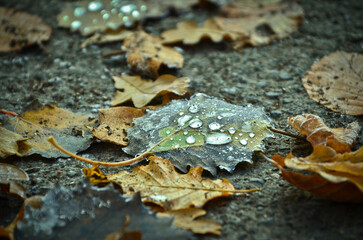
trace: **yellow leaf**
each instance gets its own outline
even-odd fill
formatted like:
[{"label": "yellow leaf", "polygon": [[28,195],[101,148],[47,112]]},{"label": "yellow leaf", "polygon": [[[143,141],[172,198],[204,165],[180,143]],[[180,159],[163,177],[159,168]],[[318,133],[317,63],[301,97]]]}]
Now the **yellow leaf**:
[{"label": "yellow leaf", "polygon": [[5,158],[8,156],[16,154],[16,155],[21,156],[18,149],[22,147],[18,145],[21,144],[27,144],[23,142],[28,138],[24,138],[20,135],[14,132],[8,130],[2,127],[0,127],[0,158]]}]

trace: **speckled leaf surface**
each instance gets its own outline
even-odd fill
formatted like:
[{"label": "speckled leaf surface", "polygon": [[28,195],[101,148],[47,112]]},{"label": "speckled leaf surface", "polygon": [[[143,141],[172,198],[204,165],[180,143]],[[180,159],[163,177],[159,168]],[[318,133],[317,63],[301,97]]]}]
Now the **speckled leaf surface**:
[{"label": "speckled leaf surface", "polygon": [[216,167],[232,172],[237,164],[244,161],[252,163],[252,156],[254,151],[259,151],[263,150],[263,145],[262,140],[267,137],[272,135],[267,128],[270,124],[270,120],[261,108],[248,105],[244,107],[231,104],[217,98],[198,93],[191,97],[190,100],[177,100],[154,111],[150,111],[142,117],[133,120],[134,127],[127,129],[127,134],[129,141],[129,145],[123,150],[127,153],[133,155],[138,155],[148,150],[158,156],[169,159],[175,166],[185,172],[188,166],[197,167],[198,165],[211,172],[214,176],[216,173]]}]

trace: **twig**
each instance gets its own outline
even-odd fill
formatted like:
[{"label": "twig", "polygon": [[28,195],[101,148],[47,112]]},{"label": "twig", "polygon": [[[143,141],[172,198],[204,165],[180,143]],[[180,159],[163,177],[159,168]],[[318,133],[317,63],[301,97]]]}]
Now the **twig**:
[{"label": "twig", "polygon": [[0,108],[0,113],[3,114],[5,114],[9,116],[16,117],[18,116],[18,114],[14,112],[9,111],[1,109]]},{"label": "twig", "polygon": [[302,136],[297,135],[281,130],[270,127],[266,127],[270,130],[274,132],[282,134],[288,136],[298,139],[302,140],[306,140],[306,138]]}]

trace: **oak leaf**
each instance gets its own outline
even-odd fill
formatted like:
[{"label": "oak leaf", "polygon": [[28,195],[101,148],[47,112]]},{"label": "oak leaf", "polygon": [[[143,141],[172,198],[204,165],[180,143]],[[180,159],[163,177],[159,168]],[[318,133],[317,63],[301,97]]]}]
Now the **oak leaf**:
[{"label": "oak leaf", "polygon": [[24,47],[29,46],[36,43],[41,44],[42,41],[47,41],[51,34],[51,27],[43,22],[41,18],[18,10],[0,7],[0,52],[4,52],[20,50]]},{"label": "oak leaf", "polygon": [[318,62],[313,65],[302,80],[304,86],[311,99],[336,112],[340,112],[351,115],[363,115],[363,54],[354,53],[350,53],[339,51],[324,57]]},{"label": "oak leaf", "polygon": [[170,92],[174,93],[178,95],[183,95],[187,93],[188,84],[190,80],[186,77],[178,78],[174,76],[165,74],[160,76],[156,81],[148,80],[144,80],[139,76],[130,76],[126,75],[120,76],[113,76],[113,80],[115,81],[115,87],[117,90],[115,95],[111,103],[112,107],[113,106],[119,105],[127,101],[132,100],[136,107],[140,108],[146,105],[153,99],[158,96],[164,95]]},{"label": "oak leaf", "polygon": [[301,114],[303,115],[291,116],[288,119],[288,123],[303,134],[307,136],[307,140],[313,145],[325,145],[333,148],[338,153],[350,152],[356,141],[359,135],[360,127],[357,121],[350,124],[345,128],[330,128],[325,125],[322,119],[318,116],[311,114]]},{"label": "oak leaf", "polygon": [[126,52],[126,56],[128,60],[128,62],[132,69],[136,70],[137,72],[146,73],[153,76],[158,76],[158,70],[162,64],[166,65],[170,68],[182,68],[184,60],[183,56],[176,50],[170,47],[164,46],[162,44],[162,39],[158,37],[150,35],[142,31],[138,31],[126,37],[124,41],[122,46],[122,50]]},{"label": "oak leaf", "polygon": [[280,10],[281,6],[278,4],[282,2],[280,0],[245,0],[241,1],[236,1],[232,3],[230,3],[222,7],[221,11],[223,16],[228,18],[232,18],[245,17],[253,15],[260,15],[268,13],[268,12]]},{"label": "oak leaf", "polygon": [[112,31],[110,30],[103,33],[96,33],[90,37],[85,41],[81,44],[81,48],[84,48],[91,44],[101,44],[118,41],[124,40],[124,39],[132,34],[134,32],[123,29],[120,30],[114,31]]}]

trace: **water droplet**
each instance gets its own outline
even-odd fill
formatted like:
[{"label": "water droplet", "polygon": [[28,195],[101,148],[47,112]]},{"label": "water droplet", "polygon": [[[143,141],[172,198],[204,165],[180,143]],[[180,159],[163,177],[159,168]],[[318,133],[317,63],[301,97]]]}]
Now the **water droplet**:
[{"label": "water droplet", "polygon": [[79,7],[75,8],[74,12],[74,16],[76,17],[80,17],[84,15],[86,13],[86,9],[82,7]]},{"label": "water droplet", "polygon": [[109,19],[110,18],[110,14],[108,13],[104,13],[106,14],[103,14],[102,18],[105,20]]},{"label": "water droplet", "polygon": [[250,134],[249,132],[249,137],[251,138],[255,137],[255,135],[252,131]]},{"label": "water droplet", "polygon": [[241,136],[244,134],[240,133],[237,135]]},{"label": "water droplet", "polygon": [[98,18],[97,20],[96,18],[92,20],[92,23],[97,24],[98,22]]},{"label": "water droplet", "polygon": [[235,149],[233,147],[229,147],[228,149],[229,151],[233,151]]},{"label": "water droplet", "polygon": [[132,13],[132,16],[135,18],[139,18],[140,16],[140,12],[136,10],[135,9]]},{"label": "water droplet", "polygon": [[168,130],[167,129],[166,134],[170,134],[171,132],[172,131]]},{"label": "water droplet", "polygon": [[188,131],[184,131],[183,134],[186,135],[188,134]]},{"label": "water droplet", "polygon": [[171,137],[170,140],[173,141],[175,139]]},{"label": "water droplet", "polygon": [[240,144],[244,145],[244,146],[248,144],[248,140],[246,139],[241,139],[240,142]]},{"label": "water droplet", "polygon": [[203,122],[199,119],[194,119],[190,121],[189,126],[192,128],[198,128],[202,126],[203,124]]},{"label": "water droplet", "polygon": [[125,5],[120,8],[120,11],[126,14],[130,14],[132,11],[136,9],[136,6],[132,4],[127,4],[129,5]]},{"label": "water droplet", "polygon": [[217,119],[220,119],[218,120],[222,119],[222,116],[217,116]]},{"label": "water droplet", "polygon": [[244,125],[243,125],[241,129],[243,133],[244,132],[251,132],[252,130],[251,125],[252,124],[248,123]]},{"label": "water droplet", "polygon": [[238,140],[238,137],[235,137],[236,140]]},{"label": "water droplet", "polygon": [[95,1],[93,1],[89,3],[88,7],[89,11],[97,11],[103,8],[103,4],[101,2]]},{"label": "water droplet", "polygon": [[180,112],[179,114],[180,116],[184,115],[184,112]]},{"label": "water droplet", "polygon": [[228,161],[232,161],[236,159],[232,156],[228,156],[227,159]]},{"label": "water droplet", "polygon": [[192,120],[192,116],[190,115],[185,115],[181,117],[178,119],[178,126],[181,127],[185,125],[191,118]]},{"label": "water droplet", "polygon": [[73,30],[73,31],[78,29],[82,26],[82,22],[77,20],[75,22],[74,20],[71,24],[71,30]]},{"label": "water droplet", "polygon": [[237,130],[233,127],[230,127],[228,130],[228,131],[230,134],[234,134],[236,131]]},{"label": "water droplet", "polygon": [[69,16],[65,15],[62,17],[63,22],[64,21],[68,21],[69,20]]},{"label": "water droplet", "polygon": [[199,111],[199,107],[197,105],[193,105],[189,107],[189,112],[192,113],[197,113]]},{"label": "water droplet", "polygon": [[112,14],[117,14],[118,10],[117,12],[117,9],[113,8],[111,11]]},{"label": "water droplet", "polygon": [[179,148],[179,146],[181,145],[177,144],[176,143],[175,148]]},{"label": "water droplet", "polygon": [[141,5],[140,8],[141,11],[143,12],[147,11],[147,6],[145,5]]},{"label": "water droplet", "polygon": [[125,22],[128,22],[129,21],[129,17],[127,16],[125,16],[121,19]]},{"label": "water droplet", "polygon": [[214,130],[218,130],[222,127],[221,126],[220,124],[216,122],[213,122],[209,124],[208,127],[211,128],[209,129],[213,131]]},{"label": "water droplet", "polygon": [[208,134],[206,137],[206,142],[207,144],[218,145],[226,144],[232,141],[232,140],[231,136],[225,133],[211,133],[213,134]]},{"label": "water droplet", "polygon": [[196,142],[196,140],[194,136],[189,136],[186,138],[186,142],[189,144],[192,144]]}]

